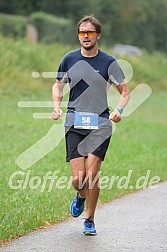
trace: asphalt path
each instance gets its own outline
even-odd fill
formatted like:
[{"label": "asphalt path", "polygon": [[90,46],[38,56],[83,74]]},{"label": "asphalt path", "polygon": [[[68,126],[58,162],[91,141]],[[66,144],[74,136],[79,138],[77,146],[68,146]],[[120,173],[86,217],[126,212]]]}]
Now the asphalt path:
[{"label": "asphalt path", "polygon": [[83,223],[85,215],[85,212],[79,217],[75,219],[74,218],[70,218],[65,222],[54,225],[42,230],[38,230],[27,235],[19,238],[8,244],[0,248],[0,252],[28,252],[32,251],[41,252],[103,252],[145,252],[150,251],[152,252],[167,251],[167,181],[165,182],[159,183],[157,189],[147,189],[138,191],[118,199],[116,199],[97,208],[96,213],[96,222],[97,236],[83,236],[81,233]]}]

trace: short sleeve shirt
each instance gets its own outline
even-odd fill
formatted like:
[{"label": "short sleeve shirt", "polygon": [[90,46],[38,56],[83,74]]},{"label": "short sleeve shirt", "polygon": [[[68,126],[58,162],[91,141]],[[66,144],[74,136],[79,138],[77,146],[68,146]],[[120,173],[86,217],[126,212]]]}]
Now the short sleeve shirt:
[{"label": "short sleeve shirt", "polygon": [[84,57],[81,53],[81,49],[78,49],[65,55],[58,69],[57,78],[59,80],[63,83],[69,83],[70,89],[68,105],[68,110],[72,109],[78,112],[87,112],[96,113],[100,115],[105,111],[108,111],[107,95],[107,91],[110,85],[113,84],[117,87],[125,78],[123,72],[116,59],[112,56],[106,53],[101,50],[98,50],[98,54],[95,56],[90,58],[88,57]]}]

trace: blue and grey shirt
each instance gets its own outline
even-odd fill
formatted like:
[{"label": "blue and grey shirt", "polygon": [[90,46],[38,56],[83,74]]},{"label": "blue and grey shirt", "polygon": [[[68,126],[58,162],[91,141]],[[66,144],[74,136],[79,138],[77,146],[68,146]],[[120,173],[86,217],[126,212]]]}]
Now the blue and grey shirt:
[{"label": "blue and grey shirt", "polygon": [[74,117],[74,111],[81,112],[87,112],[96,113],[102,117],[99,121],[99,127],[102,122],[102,118],[108,118],[109,114],[109,110],[107,100],[107,91],[110,85],[113,84],[117,86],[125,79],[124,75],[116,59],[112,56],[106,53],[101,50],[98,50],[98,54],[93,57],[83,57],[80,48],[65,55],[58,69],[57,78],[59,80],[63,83],[69,83],[70,89],[68,105],[68,111],[65,126],[72,126]]}]

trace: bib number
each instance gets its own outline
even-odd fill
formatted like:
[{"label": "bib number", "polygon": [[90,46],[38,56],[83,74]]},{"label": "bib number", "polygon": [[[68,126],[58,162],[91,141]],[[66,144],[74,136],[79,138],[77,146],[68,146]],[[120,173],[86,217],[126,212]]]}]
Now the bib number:
[{"label": "bib number", "polygon": [[75,112],[74,123],[74,128],[83,129],[98,129],[98,114],[94,113],[82,112]]}]

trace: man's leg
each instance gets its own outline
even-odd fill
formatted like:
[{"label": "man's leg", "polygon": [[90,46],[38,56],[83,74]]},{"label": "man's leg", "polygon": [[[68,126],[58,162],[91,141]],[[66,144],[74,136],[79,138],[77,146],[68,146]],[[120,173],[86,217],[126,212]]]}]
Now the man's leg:
[{"label": "man's leg", "polygon": [[83,157],[77,157],[79,158],[75,158],[70,161],[71,168],[73,179],[73,186],[78,192],[76,196],[72,201],[70,207],[70,211],[72,216],[76,218],[77,217],[83,212],[84,208],[85,196],[86,196],[85,185],[84,180],[86,172],[85,167],[85,158]]},{"label": "man's leg", "polygon": [[98,198],[99,196],[99,191],[100,191],[98,183],[99,179],[99,173],[102,160],[102,158],[92,154],[89,154],[88,157],[86,168],[86,174],[89,178],[90,175],[90,179],[88,179],[89,183],[88,182],[88,187],[86,190],[86,208],[87,206],[86,213],[86,218],[89,218],[94,221],[94,216]]},{"label": "man's leg", "polygon": [[85,163],[85,158],[83,157],[80,157],[76,158],[70,160],[71,171],[73,178],[73,182],[72,182],[74,189],[78,191],[81,197],[85,197],[85,183],[83,188],[81,187],[83,184],[84,179],[86,174]]}]

